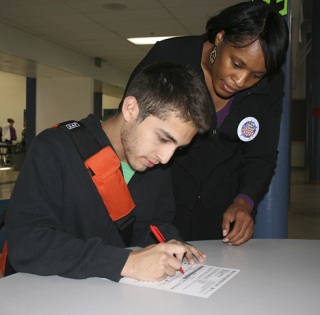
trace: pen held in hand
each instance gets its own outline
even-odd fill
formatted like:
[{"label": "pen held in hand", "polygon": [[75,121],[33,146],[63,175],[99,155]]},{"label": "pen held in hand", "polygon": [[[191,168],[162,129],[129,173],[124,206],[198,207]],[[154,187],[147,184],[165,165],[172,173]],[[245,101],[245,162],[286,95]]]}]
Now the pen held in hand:
[{"label": "pen held in hand", "polygon": [[[165,242],[165,238],[164,237],[160,231],[156,226],[152,225],[150,225],[150,228],[152,232],[158,241],[158,242],[162,243]],[[184,269],[183,271],[182,267],[178,270],[183,274],[184,274]]]}]

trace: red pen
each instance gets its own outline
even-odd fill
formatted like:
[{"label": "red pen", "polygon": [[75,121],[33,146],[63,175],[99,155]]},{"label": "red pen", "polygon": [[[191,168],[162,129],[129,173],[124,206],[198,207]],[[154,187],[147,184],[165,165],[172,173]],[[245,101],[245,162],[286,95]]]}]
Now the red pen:
[{"label": "red pen", "polygon": [[[165,238],[164,237],[160,231],[156,226],[152,225],[150,225],[150,228],[152,232],[158,241],[161,243],[165,242]],[[184,274],[184,269],[183,271],[182,267],[178,270],[183,274]]]}]

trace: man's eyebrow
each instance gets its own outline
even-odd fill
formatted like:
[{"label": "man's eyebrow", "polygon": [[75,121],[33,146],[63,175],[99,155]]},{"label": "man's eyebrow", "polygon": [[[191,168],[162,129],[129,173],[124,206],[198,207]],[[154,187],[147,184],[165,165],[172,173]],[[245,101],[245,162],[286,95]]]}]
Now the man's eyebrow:
[{"label": "man's eyebrow", "polygon": [[160,128],[159,131],[160,131],[169,139],[175,144],[176,144],[178,143],[176,139],[166,131]]}]

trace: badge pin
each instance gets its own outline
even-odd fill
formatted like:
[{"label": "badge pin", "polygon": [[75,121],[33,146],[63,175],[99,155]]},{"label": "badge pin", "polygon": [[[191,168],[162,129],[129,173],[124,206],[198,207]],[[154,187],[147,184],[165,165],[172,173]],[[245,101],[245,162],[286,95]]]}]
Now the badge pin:
[{"label": "badge pin", "polygon": [[259,124],[256,118],[252,117],[247,117],[243,119],[238,126],[238,128],[237,132],[240,139],[241,140],[245,142],[248,142],[253,140],[257,135],[259,131]]}]

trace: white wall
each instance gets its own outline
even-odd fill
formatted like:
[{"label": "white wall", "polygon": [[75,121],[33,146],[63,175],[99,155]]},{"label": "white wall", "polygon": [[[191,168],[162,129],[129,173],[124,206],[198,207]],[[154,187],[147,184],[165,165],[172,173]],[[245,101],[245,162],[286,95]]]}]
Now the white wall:
[{"label": "white wall", "polygon": [[37,79],[37,92],[36,101],[37,105],[36,114],[36,134],[49,127],[50,127],[56,123],[72,119],[78,120],[87,116],[88,114],[93,113],[93,79],[89,78],[79,77],[53,78],[47,78],[41,77]]},{"label": "white wall", "polygon": [[12,74],[0,71],[0,126],[2,126],[7,122],[7,118],[12,118],[15,122],[13,126],[16,130],[17,136],[17,141],[21,141],[21,133],[23,128],[24,116],[24,110],[26,107],[26,78],[22,76]]},{"label": "white wall", "polygon": [[[93,112],[93,79],[75,76],[62,77],[64,78],[56,77],[55,78],[41,77],[37,78],[37,90],[36,127],[36,134],[56,123],[71,119],[81,119]],[[20,142],[24,119],[23,113],[26,107],[26,77],[0,71],[0,126],[4,125],[8,118],[13,118],[15,122],[14,126],[17,132],[18,141]],[[116,109],[122,99],[103,95],[103,109]]]},{"label": "white wall", "polygon": [[102,101],[102,105],[103,109],[117,109],[121,100],[120,98],[113,97],[105,95],[103,95]]}]

